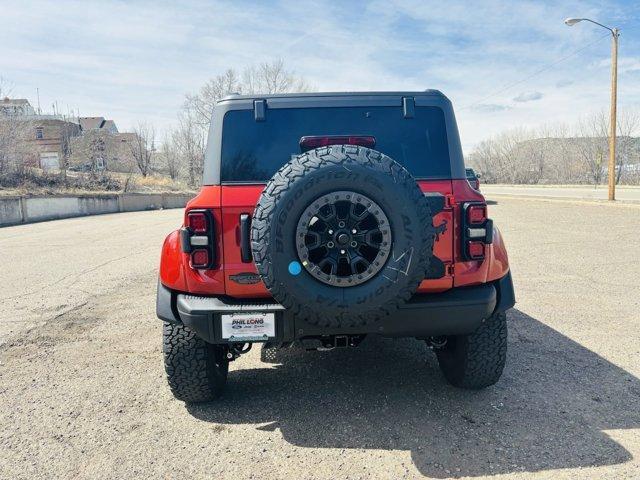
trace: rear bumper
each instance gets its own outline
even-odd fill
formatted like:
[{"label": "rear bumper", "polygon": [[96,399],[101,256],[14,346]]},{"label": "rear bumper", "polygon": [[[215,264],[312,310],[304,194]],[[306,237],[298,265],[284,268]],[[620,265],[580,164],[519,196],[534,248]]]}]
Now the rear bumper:
[{"label": "rear bumper", "polygon": [[457,335],[470,333],[495,311],[506,311],[516,303],[510,272],[497,282],[475,286],[455,288],[439,294],[417,294],[395,314],[365,326],[353,327],[321,327],[306,322],[304,318],[296,317],[281,305],[268,300],[241,300],[228,297],[205,297],[173,292],[159,283],[157,298],[157,315],[160,319],[173,323],[184,323],[209,343],[228,343],[221,338],[220,315],[232,312],[274,312],[276,320],[276,342],[294,341],[301,338],[325,335],[352,335],[374,333],[391,337],[424,337],[444,335]]}]

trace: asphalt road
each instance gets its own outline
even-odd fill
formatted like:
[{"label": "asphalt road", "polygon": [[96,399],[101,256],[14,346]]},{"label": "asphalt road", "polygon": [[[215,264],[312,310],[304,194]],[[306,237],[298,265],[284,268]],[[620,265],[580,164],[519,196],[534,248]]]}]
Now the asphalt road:
[{"label": "asphalt road", "polygon": [[507,241],[518,300],[517,308],[510,312],[508,364],[499,384],[481,392],[460,391],[445,384],[433,356],[417,341],[368,338],[358,349],[311,353],[290,350],[279,355],[277,364],[261,363],[258,348],[232,365],[226,397],[221,401],[190,408],[172,398],[166,385],[161,359],[161,324],[154,316],[154,294],[160,246],[164,235],[180,222],[180,210],[107,215],[0,229],[0,249],[3,261],[0,306],[0,479],[98,478],[387,478],[640,478],[640,297],[638,256],[640,207],[502,198],[489,209]]},{"label": "asphalt road", "polygon": [[[487,195],[499,196],[504,195],[523,197],[543,197],[569,199],[600,200],[604,201],[608,199],[608,188],[606,185],[592,186],[555,186],[533,185],[499,185],[483,184],[480,189]],[[616,200],[620,202],[636,203],[640,203],[640,187],[626,186],[616,186]]]}]

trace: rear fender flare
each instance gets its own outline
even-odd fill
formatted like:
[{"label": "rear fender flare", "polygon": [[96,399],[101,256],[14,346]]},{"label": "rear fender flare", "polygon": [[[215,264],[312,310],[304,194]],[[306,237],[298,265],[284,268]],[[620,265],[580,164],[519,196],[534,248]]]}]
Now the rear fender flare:
[{"label": "rear fender flare", "polygon": [[160,264],[159,275],[161,283],[170,289],[180,291],[188,291],[186,283],[183,260],[183,253],[181,249],[179,230],[175,230],[166,237],[163,243]]},{"label": "rear fender flare", "polygon": [[516,302],[514,289],[511,274],[511,270],[507,274],[497,281],[495,283],[497,295],[497,300],[494,313],[503,312],[513,307]]}]

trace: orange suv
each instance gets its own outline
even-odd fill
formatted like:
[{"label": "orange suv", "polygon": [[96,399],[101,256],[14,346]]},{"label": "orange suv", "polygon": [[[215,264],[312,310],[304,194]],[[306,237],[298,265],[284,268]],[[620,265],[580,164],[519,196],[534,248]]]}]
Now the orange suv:
[{"label": "orange suv", "polygon": [[506,311],[516,303],[503,239],[488,215],[485,199],[468,181],[451,101],[435,90],[421,92],[325,93],[227,97],[216,104],[208,140],[202,190],[186,207],[183,226],[169,235],[163,245],[157,297],[157,315],[164,323],[164,356],[169,385],[177,398],[188,402],[207,401],[220,395],[226,384],[228,364],[259,342],[267,352],[296,342],[308,350],[356,346],[367,336],[412,337],[426,341],[434,349],[445,378],[456,387],[479,389],[497,382],[505,364],[507,341]]}]

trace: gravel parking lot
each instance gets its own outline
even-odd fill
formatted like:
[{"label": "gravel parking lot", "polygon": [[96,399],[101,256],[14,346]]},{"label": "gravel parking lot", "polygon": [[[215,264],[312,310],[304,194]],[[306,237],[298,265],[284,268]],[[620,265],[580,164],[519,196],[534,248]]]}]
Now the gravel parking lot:
[{"label": "gravel parking lot", "polygon": [[173,399],[166,384],[161,359],[161,323],[154,316],[155,286],[161,239],[180,222],[181,210],[106,215],[0,229],[0,249],[3,258],[0,318],[0,478],[278,478],[504,478],[640,478],[640,267],[638,261],[640,206],[495,197],[490,213],[507,239],[518,303],[509,315],[509,352],[505,375],[496,386],[480,392],[460,391],[444,383],[433,355],[418,341],[369,338],[358,349],[307,353],[294,349],[281,353],[276,364],[261,363],[258,348],[231,365],[227,394],[221,402],[189,407]]}]

